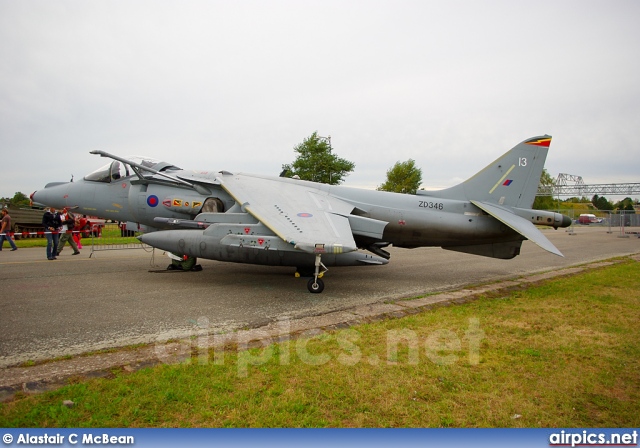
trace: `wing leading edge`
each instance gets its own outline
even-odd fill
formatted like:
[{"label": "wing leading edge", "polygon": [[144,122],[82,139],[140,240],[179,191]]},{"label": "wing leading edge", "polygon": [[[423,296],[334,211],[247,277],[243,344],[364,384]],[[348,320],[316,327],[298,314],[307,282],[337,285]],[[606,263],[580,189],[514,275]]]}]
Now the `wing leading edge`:
[{"label": "wing leading edge", "polygon": [[543,249],[558,256],[565,257],[562,253],[538,230],[534,224],[516,215],[507,209],[489,203],[471,200],[470,202],[484,211],[537,245]]}]

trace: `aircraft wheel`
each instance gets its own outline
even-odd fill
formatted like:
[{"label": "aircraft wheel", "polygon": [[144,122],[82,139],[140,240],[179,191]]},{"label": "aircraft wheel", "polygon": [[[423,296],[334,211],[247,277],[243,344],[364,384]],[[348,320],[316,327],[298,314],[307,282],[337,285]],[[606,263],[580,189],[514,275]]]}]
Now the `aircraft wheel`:
[{"label": "aircraft wheel", "polygon": [[314,278],[310,278],[307,284],[308,290],[312,293],[320,293],[322,292],[324,288],[324,284],[323,280],[319,278],[317,280]]}]

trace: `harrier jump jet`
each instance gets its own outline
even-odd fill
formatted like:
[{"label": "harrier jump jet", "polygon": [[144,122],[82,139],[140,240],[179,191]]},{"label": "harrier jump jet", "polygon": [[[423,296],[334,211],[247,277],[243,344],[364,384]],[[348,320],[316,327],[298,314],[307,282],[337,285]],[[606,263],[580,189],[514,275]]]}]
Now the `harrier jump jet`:
[{"label": "harrier jump jet", "polygon": [[123,158],[99,150],[90,153],[113,159],[110,163],[76,182],[49,184],[32,195],[33,201],[55,207],[74,207],[77,212],[125,222],[128,228],[143,231],[140,240],[156,248],[189,256],[231,262],[294,267],[304,276],[309,276],[308,290],[319,294],[324,288],[322,277],[328,266],[385,265],[391,257],[385,248],[390,245],[407,248],[438,246],[448,250],[502,259],[511,259],[519,254],[522,241],[527,239],[553,254],[563,255],[535,226],[567,227],[572,223],[566,215],[531,209],[552,137],[544,135],[523,141],[472,177],[459,185],[439,191],[420,191],[415,196],[316,183],[300,180],[224,171],[183,170],[171,164],[142,157]]}]

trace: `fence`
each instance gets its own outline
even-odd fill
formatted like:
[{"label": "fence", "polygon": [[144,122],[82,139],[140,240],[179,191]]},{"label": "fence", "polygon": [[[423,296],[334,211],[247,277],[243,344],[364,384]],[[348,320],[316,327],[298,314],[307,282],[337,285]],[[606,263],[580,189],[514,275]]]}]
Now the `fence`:
[{"label": "fence", "polygon": [[[640,236],[640,214],[636,214],[635,211],[598,211],[573,210],[560,210],[558,212],[570,217],[572,220],[572,224],[568,231],[573,234],[574,229],[583,226],[607,228],[607,233],[619,232],[621,238],[630,234]],[[579,215],[583,215],[582,219]]]},{"label": "fence", "polygon": [[640,227],[640,215],[638,214],[624,213],[626,214],[618,214],[610,213],[608,217],[609,222],[612,227]]},{"label": "fence", "polygon": [[145,245],[135,237],[141,233],[127,230],[122,226],[116,223],[105,223],[99,232],[91,232],[91,248],[90,259],[95,252],[111,250],[138,249],[152,250],[151,246]]},{"label": "fence", "polygon": [[640,237],[637,227],[640,227],[640,215],[629,212],[622,211],[618,214],[610,213],[609,220],[609,229],[608,233],[613,233],[612,228],[619,228],[619,237],[627,237],[631,234]]}]

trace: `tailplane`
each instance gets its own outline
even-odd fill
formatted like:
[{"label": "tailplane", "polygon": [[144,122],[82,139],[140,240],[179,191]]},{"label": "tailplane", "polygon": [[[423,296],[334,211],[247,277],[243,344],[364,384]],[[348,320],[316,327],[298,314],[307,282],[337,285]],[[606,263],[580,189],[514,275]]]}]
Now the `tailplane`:
[{"label": "tailplane", "polygon": [[537,192],[541,176],[551,140],[551,136],[546,135],[539,137],[535,137],[522,142],[464,182],[453,187],[435,192],[425,192],[426,194],[449,199],[471,200],[527,209],[531,208]]}]

